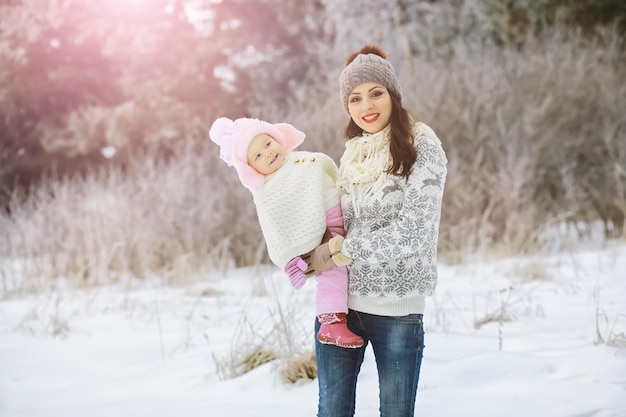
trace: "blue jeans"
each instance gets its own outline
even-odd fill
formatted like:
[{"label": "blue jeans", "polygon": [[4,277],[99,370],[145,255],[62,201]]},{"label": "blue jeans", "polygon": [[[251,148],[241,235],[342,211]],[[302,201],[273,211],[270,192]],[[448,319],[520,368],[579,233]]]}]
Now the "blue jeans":
[{"label": "blue jeans", "polygon": [[[350,310],[348,314],[348,328],[363,338],[365,342],[364,346],[356,349],[344,348],[319,343],[315,338],[315,348],[319,389],[318,417],[353,417],[355,410],[355,399],[357,379],[368,343],[372,344],[378,372],[379,383],[380,417],[413,417],[414,413],[417,390],[424,345],[424,331],[421,313],[398,317],[378,316]],[[321,326],[316,319],[315,334]]]}]

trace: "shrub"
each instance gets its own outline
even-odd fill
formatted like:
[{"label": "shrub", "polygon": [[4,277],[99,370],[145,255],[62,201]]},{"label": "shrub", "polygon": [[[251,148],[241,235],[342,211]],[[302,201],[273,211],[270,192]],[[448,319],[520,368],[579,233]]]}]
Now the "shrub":
[{"label": "shrub", "polygon": [[589,35],[597,34],[607,28],[614,27],[622,37],[626,36],[626,3],[620,0],[479,0],[479,8],[483,14],[483,21],[486,29],[499,44],[515,44],[521,41],[530,33],[537,34],[561,25],[571,30],[579,30]]}]

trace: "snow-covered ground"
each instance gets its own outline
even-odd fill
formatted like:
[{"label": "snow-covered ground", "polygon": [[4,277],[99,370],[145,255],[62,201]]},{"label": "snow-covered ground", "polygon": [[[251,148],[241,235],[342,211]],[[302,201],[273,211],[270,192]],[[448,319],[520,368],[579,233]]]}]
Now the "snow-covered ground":
[{"label": "snow-covered ground", "polygon": [[[289,384],[282,381],[276,360],[238,377],[222,380],[216,366],[246,344],[246,326],[251,324],[256,335],[268,334],[280,311],[291,317],[290,325],[301,325],[305,335],[294,330],[294,340],[303,351],[312,350],[313,336],[314,286],[312,282],[299,291],[292,290],[282,272],[269,266],[208,273],[195,284],[167,288],[153,282],[85,289],[58,286],[38,294],[4,295],[0,298],[0,417],[203,416],[315,416],[318,392],[315,379]],[[428,300],[425,316],[426,346],[416,407],[418,416],[541,417],[626,417],[626,243],[610,242],[598,247],[538,257],[525,257],[440,267],[440,281],[435,297]],[[373,354],[369,349],[358,383],[357,417],[378,417],[377,379]],[[277,345],[288,341],[271,340]]]}]

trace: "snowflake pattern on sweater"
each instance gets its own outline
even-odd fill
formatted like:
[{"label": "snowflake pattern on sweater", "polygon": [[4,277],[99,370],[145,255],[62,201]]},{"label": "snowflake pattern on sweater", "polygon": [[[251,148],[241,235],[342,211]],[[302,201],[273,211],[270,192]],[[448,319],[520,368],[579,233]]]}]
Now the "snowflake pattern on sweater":
[{"label": "snowflake pattern on sweater", "polygon": [[[409,314],[412,310],[401,311],[406,307],[393,308],[396,299],[433,295],[437,282],[437,247],[442,199],[447,170],[447,158],[438,140],[422,135],[413,140],[419,155],[407,179],[387,174],[381,186],[359,199],[359,210],[355,212],[354,202],[345,189],[342,195],[342,204],[346,234],[342,252],[354,260],[349,266],[349,292],[352,297],[360,299],[360,311],[379,313],[380,299],[385,298],[383,304],[391,308],[390,315]],[[368,299],[372,299],[372,311],[367,311]]]}]

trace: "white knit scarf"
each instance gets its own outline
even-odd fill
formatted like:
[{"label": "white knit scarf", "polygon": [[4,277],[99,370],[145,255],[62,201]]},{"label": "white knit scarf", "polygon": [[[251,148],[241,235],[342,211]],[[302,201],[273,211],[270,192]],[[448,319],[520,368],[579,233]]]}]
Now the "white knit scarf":
[{"label": "white knit scarf", "polygon": [[[342,191],[347,193],[352,201],[356,217],[360,217],[360,210],[362,199],[367,195],[378,190],[385,182],[387,177],[386,173],[393,163],[389,147],[390,139],[390,124],[379,132],[370,135],[366,134],[360,137],[353,138],[346,143],[346,149],[340,161],[337,185]],[[431,128],[422,122],[413,123],[412,129],[413,137],[425,136],[433,140],[441,147],[441,142]]]},{"label": "white knit scarf", "polygon": [[355,211],[355,216],[359,218],[362,198],[379,188],[384,182],[386,175],[382,175],[393,165],[389,147],[390,139],[390,125],[376,133],[353,138],[346,142],[346,149],[340,161],[337,185],[342,191],[347,193],[352,200]]}]

